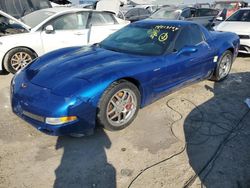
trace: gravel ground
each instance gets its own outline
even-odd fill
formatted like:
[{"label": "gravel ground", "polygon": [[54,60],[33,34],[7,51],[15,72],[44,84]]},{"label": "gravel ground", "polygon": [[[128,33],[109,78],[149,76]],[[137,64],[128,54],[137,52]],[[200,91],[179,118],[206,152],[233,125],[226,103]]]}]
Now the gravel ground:
[{"label": "gravel ground", "polygon": [[244,188],[250,187],[250,113],[244,101],[248,96],[250,99],[250,58],[242,56],[236,59],[229,77],[225,80],[219,83],[204,81],[182,89],[173,93],[141,110],[133,124],[124,130],[117,132],[109,132],[98,128],[93,136],[77,139],[69,137],[52,137],[41,133],[28,124],[17,117],[11,111],[9,101],[9,86],[12,75],[0,75],[0,188],[48,188],[53,186],[57,188],[80,187],[102,187],[106,188],[119,187],[123,188],[128,187],[208,187],[219,188],[223,187],[232,188],[239,187]]}]

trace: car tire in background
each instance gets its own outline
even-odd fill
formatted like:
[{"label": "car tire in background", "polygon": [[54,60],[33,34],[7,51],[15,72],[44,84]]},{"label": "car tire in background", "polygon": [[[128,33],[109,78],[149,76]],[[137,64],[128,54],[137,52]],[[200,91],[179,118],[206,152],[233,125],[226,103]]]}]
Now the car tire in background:
[{"label": "car tire in background", "polygon": [[224,52],[220,58],[218,62],[215,70],[212,77],[211,76],[211,80],[216,81],[221,81],[225,79],[228,75],[230,72],[233,61],[233,55],[231,51],[228,50]]},{"label": "car tire in background", "polygon": [[106,129],[112,131],[120,130],[126,127],[134,120],[137,115],[140,106],[141,100],[141,96],[139,91],[137,87],[132,83],[125,80],[120,80],[113,83],[106,89],[101,98],[98,105],[97,119],[97,123],[102,126]]},{"label": "car tire in background", "polygon": [[4,62],[4,66],[5,70],[9,72],[14,74],[19,70],[28,64],[32,62],[32,60],[36,58],[37,56],[36,54],[29,49],[28,48],[24,48],[20,47],[21,48],[15,48],[11,50],[5,55]]}]

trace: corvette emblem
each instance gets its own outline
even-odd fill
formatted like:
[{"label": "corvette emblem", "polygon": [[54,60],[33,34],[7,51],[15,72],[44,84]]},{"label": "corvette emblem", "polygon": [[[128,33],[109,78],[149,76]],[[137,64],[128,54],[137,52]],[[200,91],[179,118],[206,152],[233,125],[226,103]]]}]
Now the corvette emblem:
[{"label": "corvette emblem", "polygon": [[27,84],[26,83],[22,83],[21,86],[21,88],[27,88]]}]

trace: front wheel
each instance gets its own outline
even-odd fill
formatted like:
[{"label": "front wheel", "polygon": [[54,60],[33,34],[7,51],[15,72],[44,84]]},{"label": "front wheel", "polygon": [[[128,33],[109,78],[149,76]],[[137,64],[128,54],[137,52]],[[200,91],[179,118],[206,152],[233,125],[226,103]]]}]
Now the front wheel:
[{"label": "front wheel", "polygon": [[14,74],[19,70],[27,65],[32,62],[32,60],[36,58],[36,54],[30,50],[26,48],[17,48],[10,50],[6,55],[4,59],[4,67],[7,71],[12,73]]},{"label": "front wheel", "polygon": [[113,131],[118,130],[124,129],[126,127],[134,120],[137,115],[139,108],[141,100],[140,99],[140,93],[137,87],[133,84],[129,82],[124,80],[119,80],[121,81],[114,82],[103,94],[100,100],[98,107],[97,119],[98,123],[104,127],[105,129]]},{"label": "front wheel", "polygon": [[228,50],[224,52],[219,61],[217,64],[217,66],[211,79],[212,80],[216,81],[220,81],[226,78],[228,75],[231,69],[232,64],[233,60],[233,55],[231,51]]}]

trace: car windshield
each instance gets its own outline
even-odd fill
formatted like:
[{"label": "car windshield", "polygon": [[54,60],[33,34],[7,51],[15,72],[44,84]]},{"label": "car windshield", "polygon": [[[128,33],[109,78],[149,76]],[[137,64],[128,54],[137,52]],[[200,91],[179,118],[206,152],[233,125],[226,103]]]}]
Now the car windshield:
[{"label": "car windshield", "polygon": [[24,22],[24,23],[32,28],[36,26],[46,19],[54,14],[55,14],[55,12],[44,10],[39,10],[34,12],[33,12],[29,14],[28,14],[21,18],[21,21]]},{"label": "car windshield", "polygon": [[100,47],[103,48],[114,51],[142,55],[160,55],[167,51],[168,51],[170,45],[173,42],[177,32],[179,31],[180,27],[175,26],[171,25],[148,25],[137,23],[131,24],[114,33],[108,37],[100,43]]},{"label": "car windshield", "polygon": [[178,19],[179,16],[181,12],[180,10],[176,10],[164,9],[160,9],[150,16],[150,18],[157,19],[163,19],[174,20]]},{"label": "car windshield", "polygon": [[250,10],[240,10],[238,11],[227,19],[226,21],[235,21],[246,22],[250,22]]},{"label": "car windshield", "polygon": [[233,3],[221,2],[222,3],[218,3],[215,5],[215,9],[223,10],[224,9],[230,10],[234,9],[237,5],[237,3]]}]

